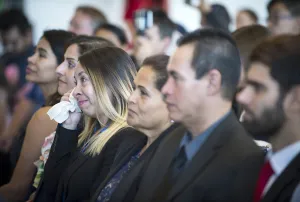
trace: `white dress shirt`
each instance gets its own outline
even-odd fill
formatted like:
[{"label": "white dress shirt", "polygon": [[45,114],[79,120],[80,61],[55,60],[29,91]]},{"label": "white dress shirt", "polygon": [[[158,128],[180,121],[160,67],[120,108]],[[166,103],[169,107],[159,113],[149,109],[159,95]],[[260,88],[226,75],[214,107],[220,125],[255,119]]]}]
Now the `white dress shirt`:
[{"label": "white dress shirt", "polygon": [[269,178],[268,182],[265,187],[263,193],[263,195],[265,195],[275,181],[281,174],[291,162],[300,152],[300,141],[297,142],[292,144],[282,149],[275,153],[272,152],[272,148],[269,152],[268,151],[267,158],[270,162],[271,165],[274,172],[274,174]]}]

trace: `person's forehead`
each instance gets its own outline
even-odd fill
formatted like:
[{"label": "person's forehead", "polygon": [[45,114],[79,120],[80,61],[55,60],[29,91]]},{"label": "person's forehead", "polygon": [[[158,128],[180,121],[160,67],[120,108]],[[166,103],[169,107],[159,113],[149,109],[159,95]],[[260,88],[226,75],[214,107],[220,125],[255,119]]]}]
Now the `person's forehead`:
[{"label": "person's forehead", "polygon": [[141,67],[137,74],[137,75],[134,81],[136,83],[134,84],[150,85],[154,83],[155,75],[155,74],[151,66],[145,66]]},{"label": "person's forehead", "polygon": [[250,64],[250,67],[248,72],[247,75],[248,80],[255,81],[255,82],[264,84],[269,83],[274,81],[270,74],[270,68],[266,65],[262,63],[258,62],[255,62]]},{"label": "person's forehead", "polygon": [[21,37],[21,33],[19,29],[15,26],[13,27],[12,27],[5,32],[4,32],[2,36],[5,38],[12,38]]},{"label": "person's forehead", "polygon": [[185,44],[187,45],[180,46],[176,49],[174,53],[171,57],[170,61],[170,65],[168,66],[173,67],[173,65],[175,69],[175,67],[179,68],[185,64],[191,64],[192,62],[193,57],[194,53],[194,45],[192,44]]},{"label": "person's forehead", "polygon": [[92,18],[87,14],[81,11],[76,11],[76,12],[72,20],[78,22],[76,23],[87,22],[85,21],[91,22],[92,20]]},{"label": "person's forehead", "polygon": [[78,58],[79,54],[78,52],[78,48],[77,44],[72,44],[72,45],[68,47],[65,53],[65,57],[68,58],[68,57],[73,58]]},{"label": "person's forehead", "polygon": [[271,8],[271,12],[281,12],[279,11],[284,12],[289,12],[288,8],[286,7],[284,3],[280,2],[278,2],[274,4]]}]

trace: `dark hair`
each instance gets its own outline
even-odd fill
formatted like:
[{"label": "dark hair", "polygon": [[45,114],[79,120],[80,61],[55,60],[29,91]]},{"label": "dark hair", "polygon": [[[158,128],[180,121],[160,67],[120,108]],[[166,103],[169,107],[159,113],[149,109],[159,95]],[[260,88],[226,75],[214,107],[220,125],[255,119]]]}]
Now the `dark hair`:
[{"label": "dark hair", "polygon": [[250,62],[259,62],[265,65],[270,68],[272,77],[281,85],[281,89],[285,93],[289,91],[294,85],[298,84],[299,80],[299,70],[296,69],[299,68],[300,48],[300,36],[288,35],[282,35],[278,36],[272,37],[264,41],[257,46],[253,51],[250,57]]},{"label": "dark hair", "polygon": [[256,23],[258,22],[258,16],[257,15],[253,10],[246,8],[247,9],[243,9],[239,12],[244,12],[248,14],[252,20]]},{"label": "dark hair", "polygon": [[52,50],[56,57],[57,63],[58,64],[62,63],[63,62],[64,54],[64,49],[66,42],[76,35],[71,32],[70,32],[62,30],[48,30],[46,31],[45,31],[42,37],[43,38],[45,38],[49,43]]},{"label": "dark hair", "polygon": [[244,69],[247,71],[248,65],[248,60],[251,53],[254,48],[262,41],[269,36],[270,36],[270,32],[266,27],[259,25],[252,25],[244,27],[243,27],[239,29],[232,33],[232,36],[236,43],[239,50]]},{"label": "dark hair", "polygon": [[29,31],[31,31],[31,25],[28,20],[24,13],[21,10],[17,9],[11,9],[3,11],[0,15],[0,32],[6,32],[12,28],[15,27],[17,27],[21,34],[24,35]]},{"label": "dark hair", "polygon": [[223,5],[217,4],[213,4],[211,7],[211,12],[205,15],[206,19],[208,25],[214,28],[220,29],[224,31],[229,31],[229,26],[231,22],[231,18],[227,10]]},{"label": "dark hair", "polygon": [[291,15],[295,17],[300,16],[300,1],[296,0],[272,0],[268,3],[267,8],[270,15],[271,8],[275,5],[275,4],[280,3],[284,4],[287,8],[291,14]]},{"label": "dark hair", "polygon": [[156,77],[155,84],[156,88],[160,91],[166,82],[168,78],[167,65],[169,60],[169,56],[165,55],[157,55],[146,58],[145,60],[144,60],[141,66],[151,66],[151,67],[155,73]]},{"label": "dark hair", "polygon": [[[65,43],[74,36],[76,36],[71,32],[70,32],[62,30],[49,30],[45,31],[42,37],[46,39],[50,45],[51,49],[56,57],[56,60],[58,65],[63,62],[64,58],[64,51]],[[51,96],[47,99],[46,104],[49,106],[51,106],[59,102],[60,100],[61,95],[57,92]]]},{"label": "dark hair", "polygon": [[75,44],[79,47],[78,48],[80,55],[81,55],[93,49],[109,46],[113,46],[114,47],[115,45],[109,41],[101,37],[90,36],[82,35],[78,35],[80,36],[76,36],[67,41],[65,45],[64,52],[66,52],[67,48],[72,45]]},{"label": "dark hair", "polygon": [[76,12],[81,12],[91,17],[94,31],[98,27],[102,24],[107,23],[108,21],[105,15],[99,10],[94,7],[90,6],[79,6],[78,8],[77,6]]},{"label": "dark hair", "polygon": [[124,30],[114,25],[110,24],[102,24],[104,25],[100,25],[96,30],[96,32],[102,29],[112,32],[118,39],[121,45],[124,45],[128,43],[128,41],[125,33]]},{"label": "dark hair", "polygon": [[161,39],[165,38],[166,37],[172,37],[173,32],[176,30],[176,26],[163,10],[159,8],[152,8],[151,10],[153,13],[153,17],[154,25],[156,25],[158,27]]},{"label": "dark hair", "polygon": [[226,32],[221,30],[208,28],[209,29],[200,29],[190,33],[184,36],[180,39],[178,43],[179,47],[188,44],[193,44],[194,46],[193,57],[191,63],[192,66],[195,70],[197,79],[202,77],[211,70],[214,69],[218,70],[222,76],[222,78],[223,98],[231,100],[233,99],[239,81],[241,70],[241,62],[238,49],[234,41],[230,35]]}]

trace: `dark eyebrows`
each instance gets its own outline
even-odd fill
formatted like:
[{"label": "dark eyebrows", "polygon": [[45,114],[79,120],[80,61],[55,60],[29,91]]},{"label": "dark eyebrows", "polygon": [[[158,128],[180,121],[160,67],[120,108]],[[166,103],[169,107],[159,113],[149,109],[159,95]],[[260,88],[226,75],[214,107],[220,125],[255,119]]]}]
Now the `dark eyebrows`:
[{"label": "dark eyebrows", "polygon": [[261,88],[266,89],[266,86],[256,81],[251,80],[247,80],[247,85],[253,86],[255,88]]},{"label": "dark eyebrows", "polygon": [[177,78],[182,79],[182,76],[180,75],[175,71],[171,70],[170,72],[169,70],[169,75],[173,77],[173,78]]},{"label": "dark eyebrows", "polygon": [[47,53],[46,49],[40,47],[36,48],[38,49],[38,51],[42,53],[47,54]]}]

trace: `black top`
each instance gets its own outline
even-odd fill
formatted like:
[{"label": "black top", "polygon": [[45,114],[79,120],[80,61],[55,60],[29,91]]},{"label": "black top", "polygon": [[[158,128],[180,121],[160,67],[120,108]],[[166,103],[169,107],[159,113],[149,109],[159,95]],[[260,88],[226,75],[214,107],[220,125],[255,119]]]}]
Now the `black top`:
[{"label": "black top", "polygon": [[252,196],[256,183],[256,176],[258,175],[260,167],[264,161],[264,156],[261,150],[247,134],[236,118],[236,116],[232,113],[216,127],[189,163],[179,175],[174,183],[171,184],[165,179],[170,170],[170,166],[175,153],[178,149],[182,139],[182,135],[188,131],[182,126],[174,131],[160,144],[148,165],[147,169],[143,173],[138,193],[133,201],[137,202],[158,201],[214,201],[242,202],[252,201]]},{"label": "black top", "polygon": [[127,154],[120,150],[119,151],[120,144],[130,147],[138,142],[145,141],[146,137],[142,134],[132,128],[125,128],[116,133],[106,144],[100,154],[93,157],[82,153],[81,148],[77,147],[78,136],[81,131],[77,130],[68,130],[59,125],[56,132],[56,136],[47,162],[45,168],[43,180],[41,182],[36,195],[35,201],[45,202],[62,201],[81,201],[90,199],[90,193],[93,193],[95,180],[104,180],[107,175],[116,156],[121,156]]},{"label": "black top", "polygon": [[[141,156],[130,171],[125,175],[111,196],[110,201],[133,201],[134,198],[139,188],[139,184],[141,179],[140,177],[148,165],[148,163],[152,157],[153,154],[156,150],[160,144],[172,131],[176,129],[180,125],[175,123],[163,132],[149,147]],[[91,200],[92,202],[96,202],[99,195],[101,191],[106,185],[109,181],[122,167],[125,164],[131,159],[131,157],[141,150],[145,146],[146,142],[140,142],[134,146],[130,148],[125,152],[128,154],[121,156],[117,156],[115,162],[111,168],[111,172],[109,173],[107,177],[104,181],[99,180],[95,181],[98,188]],[[124,151],[123,146],[120,146],[120,151]]]}]

